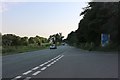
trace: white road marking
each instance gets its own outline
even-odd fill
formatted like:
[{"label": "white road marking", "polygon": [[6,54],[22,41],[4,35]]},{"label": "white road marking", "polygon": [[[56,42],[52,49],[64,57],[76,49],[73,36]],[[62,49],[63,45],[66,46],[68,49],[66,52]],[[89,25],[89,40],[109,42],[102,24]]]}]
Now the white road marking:
[{"label": "white road marking", "polygon": [[22,77],[23,76],[18,76],[12,79],[10,80],[16,80]]},{"label": "white road marking", "polygon": [[31,70],[35,70],[39,68],[40,67],[36,67]]},{"label": "white road marking", "polygon": [[42,68],[40,69],[43,70],[44,70],[48,67],[44,67]]},{"label": "white road marking", "polygon": [[57,62],[59,59],[56,59]]},{"label": "white road marking", "polygon": [[64,57],[64,55],[61,56]]},{"label": "white road marking", "polygon": [[45,64],[49,63],[47,62],[43,63]]},{"label": "white road marking", "polygon": [[23,77],[21,76],[16,76],[18,77],[14,77],[17,79]]},{"label": "white road marking", "polygon": [[36,75],[40,73],[42,71],[38,71],[34,73],[31,75]]},{"label": "white road marking", "polygon": [[52,64],[48,64],[47,67],[50,67],[51,65]]},{"label": "white road marking", "polygon": [[49,59],[48,63],[51,62]]},{"label": "white road marking", "polygon": [[54,64],[54,62],[49,63],[52,64]]},{"label": "white road marking", "polygon": [[[53,64],[62,58],[61,58],[64,57],[64,55],[59,55],[56,57],[32,69],[33,69],[26,72],[25,73],[23,73],[23,75],[26,75],[33,71],[32,70],[35,70],[39,68],[39,66],[41,66],[41,67],[44,66],[45,64],[48,64],[47,67],[43,67],[43,68],[41,68],[42,71],[45,70],[45,69]],[[15,80],[21,78],[22,76],[17,76],[17,77],[15,77],[14,79],[11,80]],[[32,75],[36,75],[39,74],[41,71],[38,71],[34,73]],[[27,77],[24,80],[28,80],[31,79],[31,77]],[[50,64],[47,63],[51,62]],[[51,62],[52,60],[53,62]],[[56,60],[55,59],[56,59]],[[54,60],[54,61],[53,60]]]},{"label": "white road marking", "polygon": [[58,55],[58,56],[50,60],[52,61],[56,59],[62,55]]},{"label": "white road marking", "polygon": [[40,65],[41,67],[45,65],[46,64],[42,64]]},{"label": "white road marking", "polygon": [[55,63],[57,61],[52,61]]},{"label": "white road marking", "polygon": [[32,70],[28,71],[22,74],[25,75],[26,75],[30,73],[31,72],[33,71]]},{"label": "white road marking", "polygon": [[53,58],[55,59],[59,57],[58,55],[57,57]]},{"label": "white road marking", "polygon": [[57,55],[59,56],[55,57],[55,59],[61,56],[62,55]]},{"label": "white road marking", "polygon": [[57,61],[61,59],[64,55],[61,56],[57,59],[55,60]]},{"label": "white road marking", "polygon": [[62,58],[57,58],[60,59]]},{"label": "white road marking", "polygon": [[54,59],[51,59],[52,62]]},{"label": "white road marking", "polygon": [[31,79],[31,77],[27,77],[23,80],[27,80]]},{"label": "white road marking", "polygon": [[58,60],[55,60],[56,63]]},{"label": "white road marking", "polygon": [[48,60],[51,62],[53,60]]}]

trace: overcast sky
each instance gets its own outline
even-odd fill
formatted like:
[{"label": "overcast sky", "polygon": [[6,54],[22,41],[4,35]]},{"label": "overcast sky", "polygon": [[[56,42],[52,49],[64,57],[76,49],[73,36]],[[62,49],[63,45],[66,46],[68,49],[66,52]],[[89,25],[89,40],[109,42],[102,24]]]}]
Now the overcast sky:
[{"label": "overcast sky", "polygon": [[0,17],[2,17],[2,19],[0,21],[2,21],[2,32],[3,34],[8,33],[12,33],[21,36],[28,36],[28,37],[37,35],[42,36],[48,38],[50,34],[51,35],[57,33],[62,32],[63,36],[67,37],[67,36],[71,31],[75,31],[78,27],[78,24],[80,20],[82,17],[80,17],[80,13],[84,10],[82,8],[86,7],[87,6],[87,2],[5,2],[3,3],[2,4],[2,10],[0,10]]}]

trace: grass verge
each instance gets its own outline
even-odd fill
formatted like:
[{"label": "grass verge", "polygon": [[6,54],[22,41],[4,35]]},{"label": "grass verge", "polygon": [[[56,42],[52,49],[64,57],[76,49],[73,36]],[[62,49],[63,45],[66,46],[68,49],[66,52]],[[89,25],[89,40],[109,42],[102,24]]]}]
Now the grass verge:
[{"label": "grass verge", "polygon": [[93,51],[98,51],[109,52],[113,52],[111,51],[115,52],[113,51],[117,52],[115,51],[120,51],[120,45],[116,44],[110,44],[104,47],[100,46],[95,46],[94,44],[86,43],[80,43],[79,45],[75,44],[71,46],[73,46],[84,50]]},{"label": "grass verge", "polygon": [[34,51],[39,50],[45,49],[49,47],[49,45],[40,46],[36,46],[30,45],[28,46],[12,46],[2,47],[2,56],[16,54],[26,52]]}]

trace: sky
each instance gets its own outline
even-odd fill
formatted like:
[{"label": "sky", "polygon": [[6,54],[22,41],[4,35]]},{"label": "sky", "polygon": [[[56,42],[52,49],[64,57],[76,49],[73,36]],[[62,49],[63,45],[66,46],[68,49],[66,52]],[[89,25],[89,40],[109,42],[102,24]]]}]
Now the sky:
[{"label": "sky", "polygon": [[19,36],[27,36],[29,37],[38,35],[44,37],[48,38],[50,35],[55,34],[61,32],[63,36],[67,37],[68,34],[72,31],[73,31],[77,30],[78,26],[78,24],[82,18],[82,16],[80,16],[80,14],[83,10],[83,8],[87,6],[87,2],[3,2],[2,5],[2,9],[0,6],[0,17],[2,17],[2,19],[0,19],[0,21],[2,25],[2,34],[7,34],[7,33],[11,34],[15,34]]}]

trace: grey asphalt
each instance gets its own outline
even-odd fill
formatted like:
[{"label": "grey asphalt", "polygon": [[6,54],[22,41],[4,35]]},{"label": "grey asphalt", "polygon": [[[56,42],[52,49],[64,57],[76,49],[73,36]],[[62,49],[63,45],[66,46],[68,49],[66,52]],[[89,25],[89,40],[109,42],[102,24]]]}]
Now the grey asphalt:
[{"label": "grey asphalt", "polygon": [[[117,52],[105,52],[87,51],[83,50],[68,46],[60,46],[56,49],[52,49],[54,50],[47,49],[38,51],[30,52],[19,54],[4,56],[2,59],[3,64],[2,67],[3,67],[2,70],[3,70],[2,75],[3,78],[13,78],[22,74],[27,71],[28,71],[37,66],[59,55],[64,55],[61,59],[54,64],[43,71],[42,72],[41,69],[42,67],[22,77],[27,78],[25,77],[38,78],[118,78],[118,56]],[[34,73],[38,71],[41,71],[40,73],[36,75],[31,75]],[[43,67],[45,67],[44,65]]]}]

